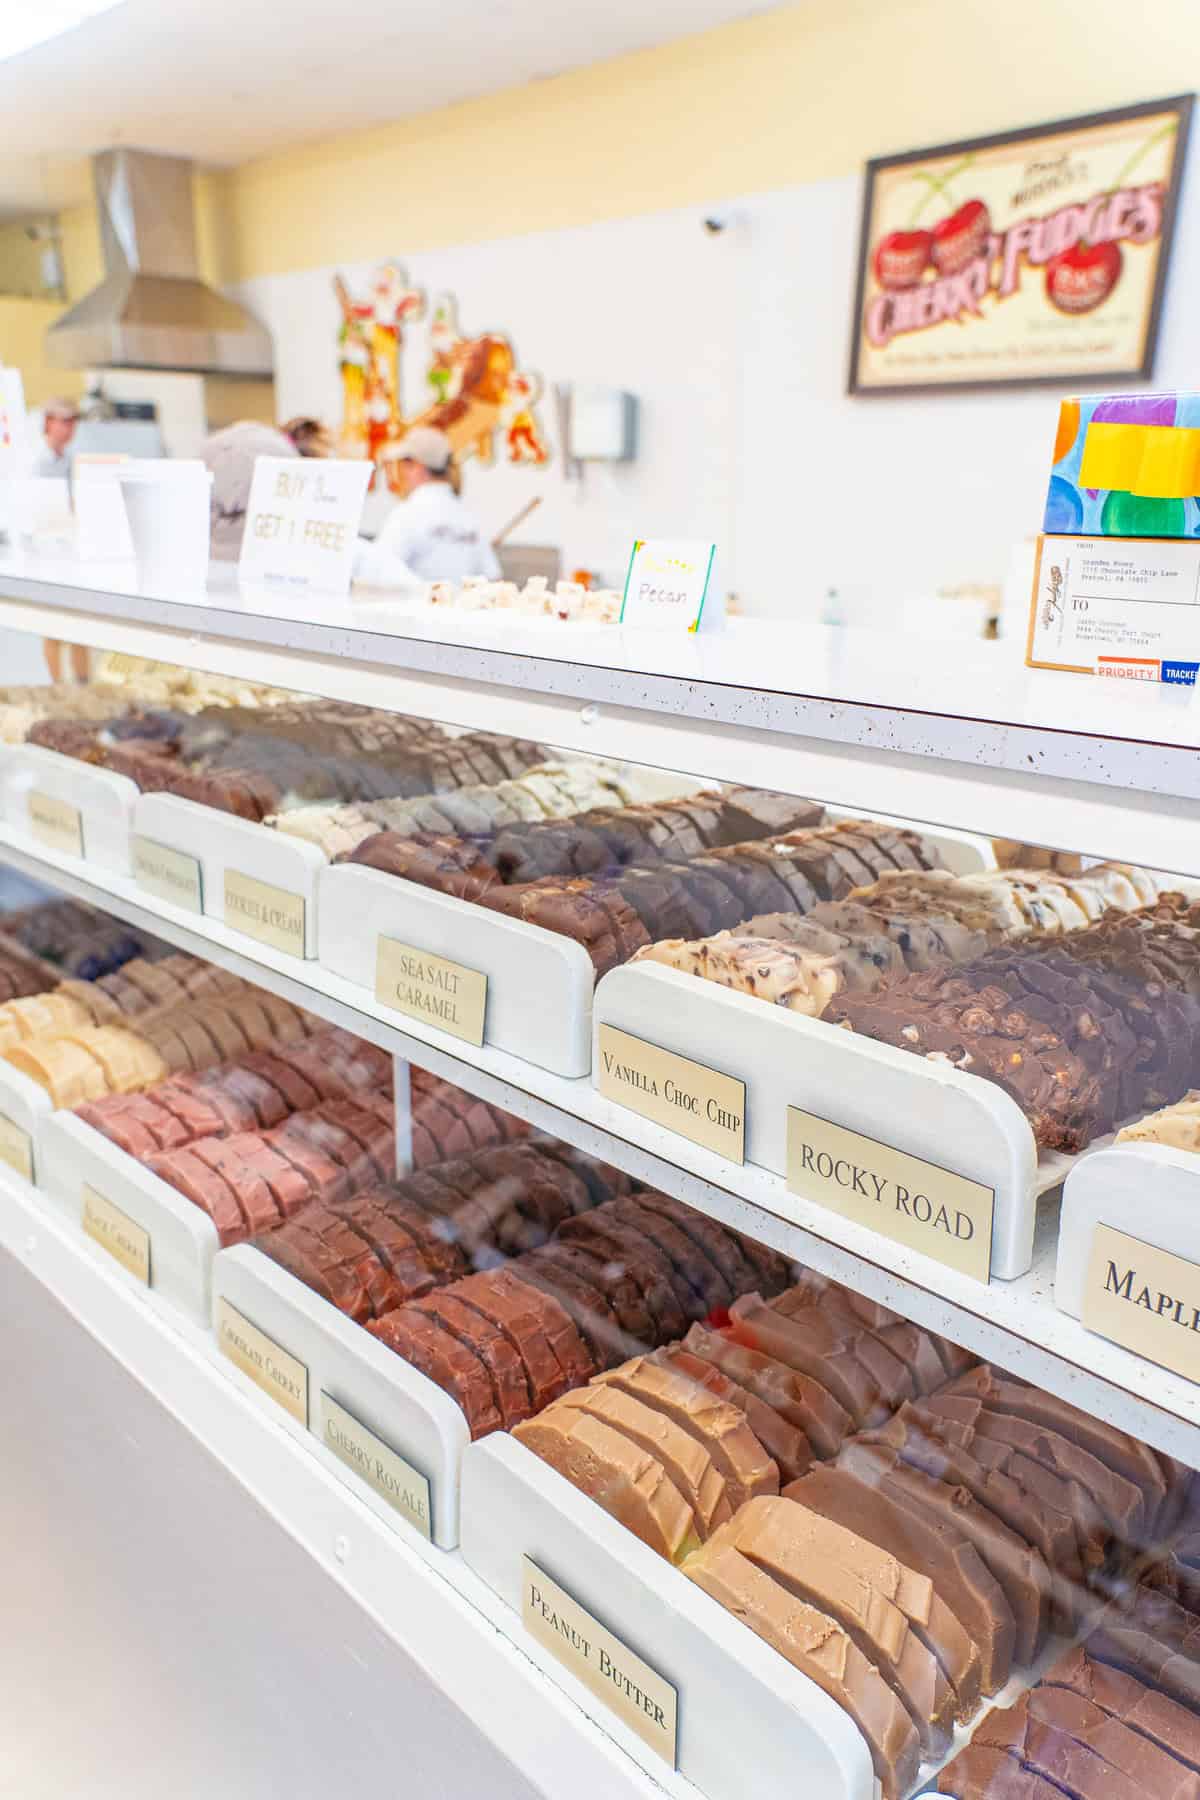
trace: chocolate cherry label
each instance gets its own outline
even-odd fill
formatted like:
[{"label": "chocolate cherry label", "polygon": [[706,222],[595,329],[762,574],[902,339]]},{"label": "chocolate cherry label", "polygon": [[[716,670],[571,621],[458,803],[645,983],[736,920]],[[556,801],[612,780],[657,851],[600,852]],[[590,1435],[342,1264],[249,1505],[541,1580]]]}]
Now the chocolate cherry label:
[{"label": "chocolate cherry label", "polygon": [[197,858],[135,833],[131,840],[131,854],[133,871],[139,885],[149,893],[190,913],[201,914],[203,910],[201,864]]},{"label": "chocolate cherry label", "polygon": [[0,1161],[28,1182],[32,1182],[34,1178],[33,1148],[30,1134],[17,1125],[5,1115],[0,1114]]},{"label": "chocolate cherry label", "polygon": [[83,1184],[81,1220],[83,1231],[140,1283],[149,1287],[151,1279],[151,1241],[149,1233],[90,1185]]},{"label": "chocolate cherry label", "polygon": [[488,981],[487,975],[383,935],[378,939],[375,995],[380,1004],[438,1028],[477,1047],[483,1045]]},{"label": "chocolate cherry label", "polygon": [[740,1166],[744,1161],[746,1095],[744,1082],[606,1024],[599,1025],[597,1085],[601,1094]]},{"label": "chocolate cherry label", "polygon": [[528,1633],[672,1768],[677,1766],[678,1691],[546,1575],[528,1556],[522,1557],[522,1619]]},{"label": "chocolate cherry label", "polygon": [[52,850],[80,858],[84,856],[83,826],[80,810],[50,794],[34,789],[28,793],[28,815],[31,834],[40,843]]},{"label": "chocolate cherry label", "polygon": [[401,1456],[335,1401],[328,1393],[322,1392],[322,1440],[335,1455],[427,1539],[431,1539],[432,1500],[430,1482]]},{"label": "chocolate cherry label", "polygon": [[795,1107],[788,1107],[787,1182],[789,1190],[976,1280],[989,1281],[995,1189]]},{"label": "chocolate cherry label", "polygon": [[269,946],[290,955],[304,957],[306,949],[306,903],[304,897],[233,870],[226,870],[224,886],[225,923]]},{"label": "chocolate cherry label", "polygon": [[216,1302],[214,1321],[219,1349],[244,1374],[303,1426],[308,1425],[308,1372],[306,1367],[250,1322],[221,1295]]},{"label": "chocolate cherry label", "polygon": [[1200,1265],[1099,1223],[1094,1231],[1085,1282],[1082,1312],[1084,1326],[1153,1363],[1194,1382],[1200,1382]]}]

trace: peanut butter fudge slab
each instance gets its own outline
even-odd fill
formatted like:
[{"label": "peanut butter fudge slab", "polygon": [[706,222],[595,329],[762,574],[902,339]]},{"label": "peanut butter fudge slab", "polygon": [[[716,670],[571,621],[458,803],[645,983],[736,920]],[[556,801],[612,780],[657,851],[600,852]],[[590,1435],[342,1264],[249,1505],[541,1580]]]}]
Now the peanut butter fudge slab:
[{"label": "peanut butter fudge slab", "polygon": [[1015,1621],[1014,1660],[1020,1666],[1033,1662],[1041,1650],[1048,1629],[1051,1580],[1043,1555],[963,1485],[941,1480],[907,1464],[894,1450],[855,1439],[842,1448],[836,1463],[871,1489],[878,1488],[891,1500],[908,1511],[922,1528],[949,1529],[966,1538],[1005,1594]]},{"label": "peanut butter fudge slab", "polygon": [[685,1349],[704,1360],[713,1362],[723,1372],[746,1387],[767,1404],[775,1407],[788,1421],[802,1430],[819,1456],[832,1457],[853,1431],[853,1419],[819,1381],[738,1343],[722,1333],[693,1324],[683,1341]]},{"label": "peanut butter fudge slab", "polygon": [[696,1439],[721,1476],[733,1510],[754,1497],[779,1493],[779,1474],[764,1444],[758,1439],[746,1416],[706,1387],[688,1378],[684,1373],[656,1356],[636,1358],[597,1377],[592,1386],[609,1386],[636,1399]]},{"label": "peanut butter fudge slab", "polygon": [[700,1440],[682,1429],[662,1411],[648,1406],[627,1390],[605,1383],[574,1389],[557,1401],[557,1408],[575,1409],[595,1416],[658,1461],[692,1511],[696,1534],[703,1543],[715,1529],[733,1517],[724,1479]]},{"label": "peanut butter fudge slab", "polygon": [[797,1600],[729,1543],[718,1539],[710,1542],[684,1562],[683,1573],[784,1656],[846,1711],[864,1736],[885,1800],[903,1800],[915,1783],[921,1758],[920,1740],[909,1714],[875,1667],[837,1623],[811,1605]]},{"label": "peanut butter fudge slab", "polygon": [[783,1495],[844,1526],[931,1579],[935,1595],[959,1624],[975,1656],[960,1662],[957,1678],[944,1658],[943,1663],[967,1712],[978,1702],[980,1693],[993,1694],[1005,1685],[1011,1673],[1015,1638],[1014,1617],[1002,1590],[967,1539],[948,1524],[937,1524],[928,1516],[919,1520],[878,1486],[870,1487],[844,1469],[822,1464],[784,1488]]},{"label": "peanut butter fudge slab", "polygon": [[905,1605],[921,1609],[930,1599],[930,1584],[842,1527],[781,1497],[749,1501],[718,1535],[799,1600],[811,1604],[841,1625],[897,1694],[915,1725],[926,1755],[941,1755],[949,1745],[955,1717],[955,1696],[935,1657],[911,1629]]},{"label": "peanut butter fudge slab", "polygon": [[804,1433],[753,1394],[709,1363],[676,1346],[653,1352],[650,1359],[677,1372],[740,1412],[768,1456],[778,1467],[780,1482],[795,1480],[811,1467],[813,1459],[811,1446]]},{"label": "peanut butter fudge slab", "polygon": [[668,1561],[679,1564],[699,1545],[693,1512],[658,1460],[601,1419],[558,1403],[514,1429],[515,1437]]}]

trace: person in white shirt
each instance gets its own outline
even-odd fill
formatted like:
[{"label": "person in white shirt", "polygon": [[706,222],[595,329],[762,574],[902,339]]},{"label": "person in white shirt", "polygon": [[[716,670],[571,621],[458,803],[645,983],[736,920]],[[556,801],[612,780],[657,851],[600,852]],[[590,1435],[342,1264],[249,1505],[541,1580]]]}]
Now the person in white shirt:
[{"label": "person in white shirt", "polygon": [[43,444],[36,454],[31,473],[36,477],[70,479],[72,468],[71,444],[80,415],[78,407],[68,399],[54,399],[46,405],[43,412]]},{"label": "person in white shirt", "polygon": [[435,581],[460,582],[471,575],[495,580],[501,574],[499,562],[480,525],[455,489],[451,443],[445,433],[432,427],[415,427],[383,455],[398,466],[403,498],[386,519],[374,542],[361,541],[355,561],[355,578],[373,586],[412,587]]}]

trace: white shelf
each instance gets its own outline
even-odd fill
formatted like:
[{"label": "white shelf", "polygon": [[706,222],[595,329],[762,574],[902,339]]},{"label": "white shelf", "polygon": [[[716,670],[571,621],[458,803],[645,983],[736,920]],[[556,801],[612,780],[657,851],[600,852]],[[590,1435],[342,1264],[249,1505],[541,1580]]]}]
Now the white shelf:
[{"label": "white shelf", "polygon": [[1200,837],[1200,704],[1194,691],[1025,669],[1019,642],[934,644],[914,637],[759,620],[734,620],[725,632],[694,638],[429,611],[420,616],[393,598],[304,598],[302,620],[287,618],[288,602],[268,592],[240,592],[230,573],[215,570],[207,589],[189,601],[145,596],[121,586],[114,568],[0,559],[0,626],[166,659],[200,669],[544,740],[558,746],[817,796],[831,804],[885,811],[932,824],[952,824],[1197,875]]},{"label": "white shelf", "polygon": [[77,860],[35,847],[0,827],[0,859],[200,956],[204,956],[416,1063],[746,1232],[1082,1407],[1115,1423],[1192,1466],[1200,1466],[1200,1388],[1084,1331],[1080,1323],[1056,1309],[1053,1296],[1057,1201],[1041,1201],[1031,1272],[1017,1280],[983,1285],[892,1243],[787,1190],[783,1179],[754,1166],[737,1167],[599,1096],[588,1080],[561,1078],[492,1047],[477,1049],[414,1022],[400,1027],[367,990],[308,963],[262,947],[219,924],[148,899],[130,880],[99,875]]},{"label": "white shelf", "polygon": [[[204,1729],[232,1743],[273,1717],[289,1740],[269,1753],[273,1773],[291,1792],[341,1792],[353,1769],[383,1793],[395,1786],[397,1768],[421,1766],[425,1792],[485,1792],[498,1800],[572,1794],[577,1800],[699,1800],[692,1785],[658,1766],[651,1774],[567,1696],[544,1652],[526,1641],[519,1621],[457,1555],[426,1544],[402,1523],[388,1524],[352,1488],[338,1461],[220,1357],[211,1334],[190,1328],[46,1207],[35,1190],[0,1170],[0,1292],[6,1321],[6,1353],[24,1318],[37,1340],[0,1407],[7,1442],[0,1520],[15,1552],[25,1534],[25,1553],[7,1576],[6,1617],[20,1621],[31,1708],[52,1693],[56,1707],[77,1687],[120,1687],[120,1710],[139,1723],[120,1792],[134,1800],[157,1791],[188,1743],[197,1696],[180,1712],[184,1671],[208,1689],[214,1708]],[[62,1744],[40,1733],[36,1777],[17,1783],[23,1795],[83,1792],[83,1782],[55,1779],[55,1757],[78,1751],[89,1722],[66,1709]],[[175,1584],[208,1581],[196,1615],[171,1617],[166,1667],[155,1667],[145,1645],[162,1638],[165,1597]],[[270,1584],[274,1564],[302,1558],[259,1609],[235,1585],[245,1543],[253,1542],[257,1567],[241,1578]],[[107,1736],[92,1734],[91,1751],[111,1778],[128,1752],[130,1733],[110,1731],[117,1692],[108,1692]],[[71,1544],[87,1540],[97,1520],[119,1519],[94,1567],[73,1570]],[[202,1742],[191,1768],[200,1785],[224,1750]],[[66,1640],[52,1594],[71,1584],[71,1629]],[[76,1478],[58,1482],[37,1465],[66,1456]],[[301,1601],[333,1585],[324,1613],[301,1616]],[[215,1469],[197,1476],[190,1462],[199,1447]],[[302,1788],[283,1779],[301,1750]],[[23,1517],[22,1495],[38,1495],[36,1516]],[[15,1703],[23,1678],[14,1666],[8,1696]],[[53,1658],[51,1684],[39,1672]]]}]

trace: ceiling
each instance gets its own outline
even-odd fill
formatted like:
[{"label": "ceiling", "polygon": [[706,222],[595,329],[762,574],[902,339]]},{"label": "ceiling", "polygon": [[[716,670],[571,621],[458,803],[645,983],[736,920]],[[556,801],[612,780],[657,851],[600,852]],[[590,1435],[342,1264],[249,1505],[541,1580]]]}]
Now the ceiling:
[{"label": "ceiling", "polygon": [[124,0],[123,4],[58,38],[0,63],[0,216],[19,216],[80,203],[90,193],[86,158],[92,151],[121,143],[229,166],[294,144],[361,128],[548,76],[765,10],[758,0],[582,0],[549,6],[545,0],[356,0],[343,8],[324,0]]}]

